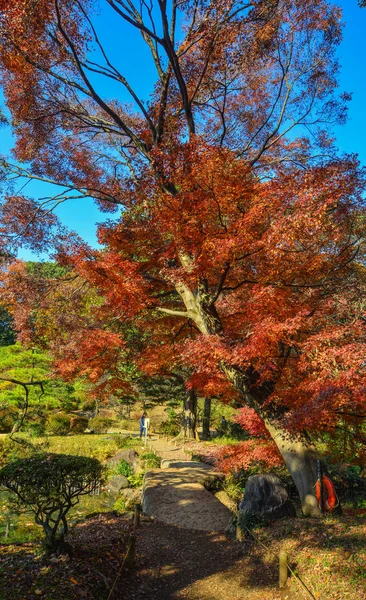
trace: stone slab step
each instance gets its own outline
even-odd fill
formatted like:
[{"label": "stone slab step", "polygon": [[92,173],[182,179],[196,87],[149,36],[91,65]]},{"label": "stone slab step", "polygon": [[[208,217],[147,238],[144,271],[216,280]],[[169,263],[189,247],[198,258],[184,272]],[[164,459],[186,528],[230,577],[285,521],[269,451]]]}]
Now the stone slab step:
[{"label": "stone slab step", "polygon": [[232,515],[231,511],[203,486],[207,477],[220,475],[210,469],[200,467],[201,463],[194,463],[194,468],[190,465],[179,468],[167,468],[148,471],[145,475],[142,496],[142,508],[144,513],[165,523],[193,530],[222,532],[226,530]]}]

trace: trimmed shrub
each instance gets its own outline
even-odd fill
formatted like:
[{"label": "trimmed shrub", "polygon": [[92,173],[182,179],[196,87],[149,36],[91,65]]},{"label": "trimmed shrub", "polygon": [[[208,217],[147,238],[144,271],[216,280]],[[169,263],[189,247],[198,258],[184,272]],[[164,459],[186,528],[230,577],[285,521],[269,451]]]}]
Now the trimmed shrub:
[{"label": "trimmed shrub", "polygon": [[0,468],[12,461],[19,459],[31,457],[37,453],[44,452],[48,445],[48,441],[43,441],[40,443],[35,444],[28,441],[27,443],[20,443],[7,436],[0,439]]},{"label": "trimmed shrub", "polygon": [[0,433],[7,433],[11,432],[13,426],[16,420],[17,414],[11,407],[2,409],[0,412]]},{"label": "trimmed shrub", "polygon": [[20,503],[25,504],[35,515],[35,522],[43,528],[45,536],[45,545],[49,552],[63,553],[67,548],[64,539],[68,531],[68,526],[66,516],[71,507],[77,504],[81,495],[89,494],[97,490],[104,482],[104,469],[98,460],[86,457],[57,454],[45,454],[35,457],[15,460],[0,470],[0,485],[15,493]]},{"label": "trimmed shrub", "polygon": [[65,435],[69,432],[70,428],[70,423],[71,417],[65,413],[60,412],[58,413],[54,413],[49,415],[47,423],[47,430],[50,431],[56,435]]},{"label": "trimmed shrub", "polygon": [[99,416],[97,416],[89,420],[88,427],[93,431],[97,433],[106,433],[115,422],[111,419]]},{"label": "trimmed shrub", "polygon": [[82,433],[88,428],[88,424],[89,422],[88,418],[81,416],[72,416],[70,420],[70,432],[75,433]]},{"label": "trimmed shrub", "polygon": [[40,437],[44,434],[45,430],[45,423],[42,421],[39,421],[35,422],[31,422],[27,423],[26,427],[26,431],[30,436],[31,437]]},{"label": "trimmed shrub", "polygon": [[137,420],[133,420],[123,419],[118,423],[118,427],[125,430],[130,431],[137,431],[139,427],[139,421]]},{"label": "trimmed shrub", "polygon": [[93,400],[86,400],[82,405],[82,407],[81,407],[83,411],[95,411],[95,401]]}]

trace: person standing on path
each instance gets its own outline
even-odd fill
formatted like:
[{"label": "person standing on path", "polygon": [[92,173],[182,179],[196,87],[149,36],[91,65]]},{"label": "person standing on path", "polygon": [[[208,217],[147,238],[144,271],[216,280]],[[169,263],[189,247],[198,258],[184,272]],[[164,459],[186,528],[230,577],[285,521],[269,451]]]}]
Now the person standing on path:
[{"label": "person standing on path", "polygon": [[139,422],[140,426],[140,439],[146,436],[146,413],[143,413],[143,414],[141,417]]},{"label": "person standing on path", "polygon": [[148,437],[148,433],[150,426],[150,419],[145,413],[145,431],[146,429],[145,433],[146,437]]}]

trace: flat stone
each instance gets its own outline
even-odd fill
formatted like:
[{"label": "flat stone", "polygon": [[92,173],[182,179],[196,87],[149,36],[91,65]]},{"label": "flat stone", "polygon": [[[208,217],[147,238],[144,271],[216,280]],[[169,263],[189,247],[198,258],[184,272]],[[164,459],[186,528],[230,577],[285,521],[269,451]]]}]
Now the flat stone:
[{"label": "flat stone", "polygon": [[221,474],[213,472],[211,466],[208,470],[204,464],[187,461],[182,468],[168,468],[151,470],[146,473],[144,479],[142,498],[142,508],[144,513],[166,523],[189,529],[207,531],[224,532],[232,516],[231,511],[209,492],[203,485],[212,474],[216,476]]},{"label": "flat stone", "polygon": [[188,478],[199,483],[209,489],[210,489],[214,482],[224,479],[224,474],[217,471],[210,465],[196,461],[187,461],[164,459],[161,464],[161,469],[168,470],[178,470]]}]

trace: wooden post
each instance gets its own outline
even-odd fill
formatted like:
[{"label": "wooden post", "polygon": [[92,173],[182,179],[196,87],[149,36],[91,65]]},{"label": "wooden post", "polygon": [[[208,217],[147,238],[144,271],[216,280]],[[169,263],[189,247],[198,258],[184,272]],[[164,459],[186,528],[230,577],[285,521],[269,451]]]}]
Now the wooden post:
[{"label": "wooden post", "polygon": [[131,535],[129,539],[129,543],[127,549],[125,560],[125,565],[128,567],[132,567],[134,562],[135,557],[136,543],[136,537],[135,535]]},{"label": "wooden post", "polygon": [[140,526],[140,507],[139,505],[135,505],[134,518],[134,530],[135,532],[136,528]]},{"label": "wooden post", "polygon": [[288,577],[288,575],[287,556],[285,552],[281,551],[279,557],[279,587],[283,589],[286,585]]},{"label": "wooden post", "polygon": [[242,542],[244,539],[244,534],[243,530],[238,522],[236,526],[236,540],[240,542]]}]

